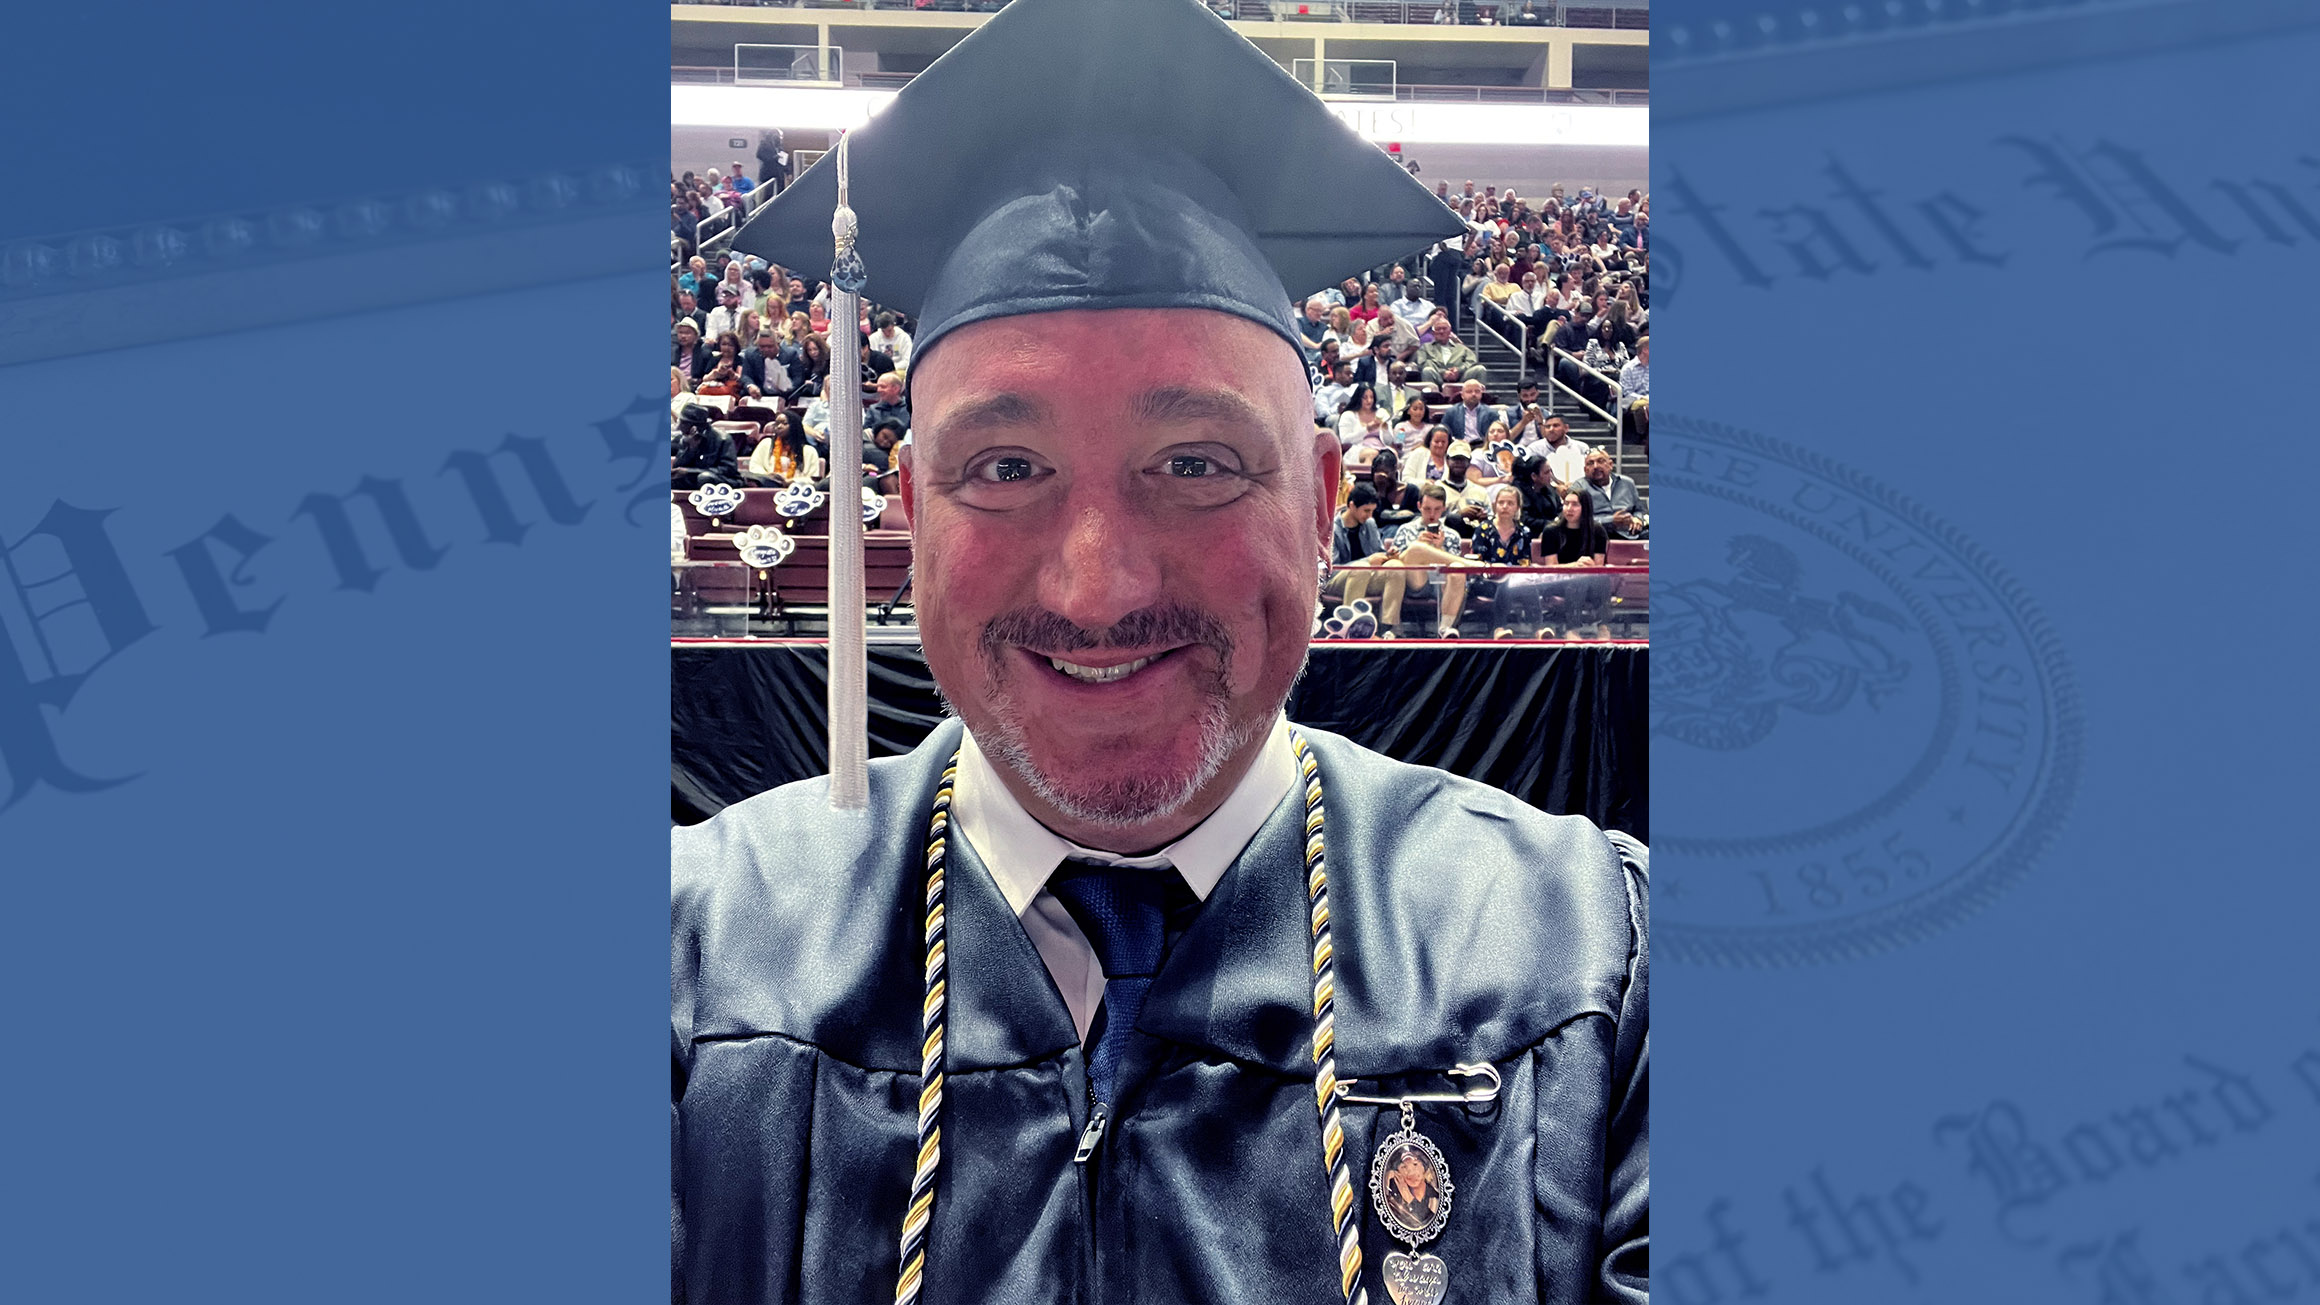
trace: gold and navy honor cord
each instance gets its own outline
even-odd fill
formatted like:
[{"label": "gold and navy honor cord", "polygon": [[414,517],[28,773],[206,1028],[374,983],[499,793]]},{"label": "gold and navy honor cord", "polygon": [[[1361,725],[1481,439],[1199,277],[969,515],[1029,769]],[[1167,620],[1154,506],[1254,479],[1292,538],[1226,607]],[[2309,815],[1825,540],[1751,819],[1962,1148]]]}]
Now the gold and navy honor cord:
[{"label": "gold and navy honor cord", "polygon": [[[1301,735],[1292,729],[1291,740],[1305,794],[1305,843],[1312,945],[1315,1089],[1334,1231],[1338,1241],[1341,1288],[1346,1305],[1367,1305],[1366,1291],[1360,1285],[1362,1263],[1355,1192],[1344,1157],[1344,1135],[1336,1103],[1333,1006],[1334,972],[1325,869],[1322,791],[1317,764]],[[895,1298],[897,1305],[915,1305],[923,1286],[926,1244],[940,1154],[939,1106],[941,1101],[945,995],[944,882],[949,816],[958,763],[956,753],[942,774],[930,820],[926,865],[922,1066],[917,1159],[900,1242],[900,1273]]]},{"label": "gold and navy honor cord", "polygon": [[925,995],[922,1005],[922,1089],[919,1101],[916,1162],[900,1242],[900,1272],[895,1298],[898,1305],[916,1302],[923,1284],[926,1240],[934,1198],[934,1185],[940,1157],[939,1108],[942,1096],[945,992],[944,893],[949,814],[958,765],[956,752],[942,774],[931,815],[926,857],[924,952]]}]

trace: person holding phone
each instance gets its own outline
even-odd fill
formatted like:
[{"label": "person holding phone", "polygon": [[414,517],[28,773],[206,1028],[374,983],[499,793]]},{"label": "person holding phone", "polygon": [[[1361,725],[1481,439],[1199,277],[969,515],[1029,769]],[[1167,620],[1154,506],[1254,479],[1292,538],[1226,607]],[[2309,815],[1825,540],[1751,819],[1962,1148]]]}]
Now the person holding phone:
[{"label": "person holding phone", "polygon": [[[1418,517],[1401,525],[1393,538],[1403,562],[1441,567],[1466,561],[1467,545],[1464,536],[1449,525],[1447,493],[1439,483],[1427,485],[1419,500]],[[1458,623],[1465,601],[1468,579],[1464,571],[1443,572],[1437,569],[1411,573],[1405,585],[1405,596],[1426,593],[1439,576],[1442,586],[1437,623],[1437,638],[1458,638]]]}]

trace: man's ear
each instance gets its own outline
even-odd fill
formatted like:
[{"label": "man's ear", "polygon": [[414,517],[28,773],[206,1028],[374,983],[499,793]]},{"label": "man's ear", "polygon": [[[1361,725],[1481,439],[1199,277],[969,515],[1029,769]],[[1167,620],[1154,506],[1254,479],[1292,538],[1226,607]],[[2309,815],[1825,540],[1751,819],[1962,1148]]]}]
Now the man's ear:
[{"label": "man's ear", "polygon": [[1316,526],[1319,545],[1325,554],[1332,541],[1332,524],[1336,509],[1336,495],[1342,476],[1342,447],[1335,433],[1316,429],[1313,447],[1317,465],[1316,488]]},{"label": "man's ear", "polygon": [[899,493],[906,520],[915,530],[915,496],[912,466],[913,446],[905,444],[897,446],[889,453],[898,472]]}]

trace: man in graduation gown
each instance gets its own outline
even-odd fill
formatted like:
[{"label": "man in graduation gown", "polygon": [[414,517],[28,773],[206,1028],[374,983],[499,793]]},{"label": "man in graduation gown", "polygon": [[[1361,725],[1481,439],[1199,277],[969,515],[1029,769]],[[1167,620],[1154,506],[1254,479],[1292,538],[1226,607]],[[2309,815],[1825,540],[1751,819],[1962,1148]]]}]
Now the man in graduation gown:
[{"label": "man in graduation gown", "polygon": [[[1338,440],[1314,429],[1290,298],[1457,232],[1439,202],[1194,0],[1018,0],[930,68],[846,144],[870,297],[918,317],[913,442],[898,452],[926,659],[955,714],[910,755],[871,763],[868,811],[832,810],[825,780],[786,785],[676,834],[672,908],[673,1294],[685,1302],[1314,1302],[1429,1298],[1367,1192],[1372,1156],[1403,1121],[1395,1107],[1344,1102],[1335,1164],[1315,1102],[1324,1057],[1359,1098],[1457,1094],[1487,1065],[1499,1087],[1486,1103],[1420,1102],[1411,1117],[1447,1167],[1433,1255],[1446,1302],[1645,1300],[1648,1205],[1645,887],[1639,846],[1437,770],[1407,766],[1281,717],[1310,636],[1340,467]],[[818,163],[739,234],[738,247],[791,267],[829,248],[835,157]],[[1315,844],[1325,848],[1326,916],[1311,895]],[[1318,194],[1354,225],[1316,230]]]}]

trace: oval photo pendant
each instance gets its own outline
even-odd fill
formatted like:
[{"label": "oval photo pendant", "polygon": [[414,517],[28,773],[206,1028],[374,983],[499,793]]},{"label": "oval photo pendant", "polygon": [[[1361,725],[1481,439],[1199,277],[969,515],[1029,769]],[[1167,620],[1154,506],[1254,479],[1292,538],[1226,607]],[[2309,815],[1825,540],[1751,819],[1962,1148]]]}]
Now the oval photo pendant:
[{"label": "oval photo pendant", "polygon": [[1384,1139],[1373,1160],[1369,1185],[1374,1208],[1390,1234],[1410,1249],[1388,1253],[1382,1265],[1382,1276],[1394,1305],[1439,1305],[1447,1289],[1447,1266],[1441,1258],[1417,1249],[1440,1234],[1449,1216],[1454,1186],[1443,1154],[1430,1139],[1415,1131],[1413,1119],[1406,1105],[1402,1128]]}]

